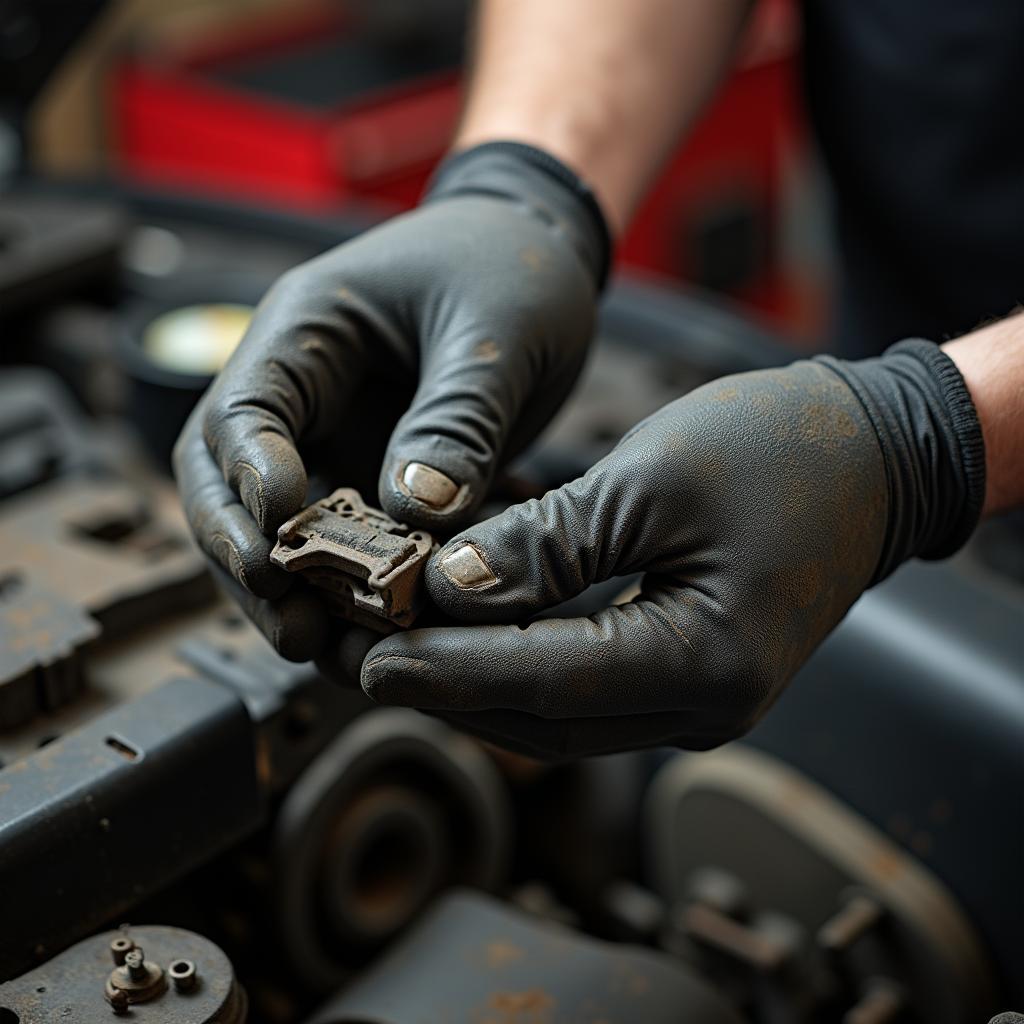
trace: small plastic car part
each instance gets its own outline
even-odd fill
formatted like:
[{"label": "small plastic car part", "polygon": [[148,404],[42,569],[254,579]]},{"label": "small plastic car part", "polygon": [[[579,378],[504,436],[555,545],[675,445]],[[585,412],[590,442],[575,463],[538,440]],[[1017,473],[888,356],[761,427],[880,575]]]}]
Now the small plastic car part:
[{"label": "small plastic car part", "polygon": [[290,572],[301,572],[303,577],[326,594],[333,613],[381,632],[411,626],[419,610],[420,579],[434,545],[430,535],[397,522],[381,511],[367,506],[355,489],[342,488],[298,513],[278,529],[278,540],[270,556],[272,562]]}]

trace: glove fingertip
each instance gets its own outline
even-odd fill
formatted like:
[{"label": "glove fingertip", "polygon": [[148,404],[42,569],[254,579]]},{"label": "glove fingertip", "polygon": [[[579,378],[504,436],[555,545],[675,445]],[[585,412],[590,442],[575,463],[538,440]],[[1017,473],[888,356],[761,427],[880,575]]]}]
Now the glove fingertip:
[{"label": "glove fingertip", "polygon": [[303,507],[307,489],[307,477],[301,457],[288,441],[276,435],[269,435],[263,442],[258,456],[249,461],[240,462],[236,474],[239,496],[263,533],[270,533]]},{"label": "glove fingertip", "polygon": [[[474,479],[466,481],[467,474],[447,467],[440,468],[425,461],[402,458],[388,460],[379,480],[379,498],[383,509],[395,519],[428,529],[441,530],[457,528],[477,506],[480,489],[480,482]],[[442,461],[434,457],[431,462]]]},{"label": "glove fingertip", "polygon": [[503,582],[480,544],[466,538],[455,538],[435,554],[427,565],[424,580],[430,599],[442,610],[458,618],[472,618],[472,607],[500,595]]}]

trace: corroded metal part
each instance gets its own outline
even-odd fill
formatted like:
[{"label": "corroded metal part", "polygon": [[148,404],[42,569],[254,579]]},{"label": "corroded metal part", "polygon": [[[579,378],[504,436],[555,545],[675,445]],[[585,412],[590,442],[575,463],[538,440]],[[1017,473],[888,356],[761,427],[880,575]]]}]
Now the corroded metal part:
[{"label": "corroded metal part", "polygon": [[0,569],[0,731],[17,727],[43,711],[54,711],[74,699],[81,690],[83,680],[82,651],[99,636],[100,628],[97,622],[78,606],[50,588],[26,578],[17,571],[4,573]]},{"label": "corroded metal part", "polygon": [[[0,1007],[21,1024],[49,1024],[57,1020],[75,1024],[105,1024],[117,1015],[138,1021],[163,1021],[178,1024],[243,1024],[247,1017],[247,995],[236,979],[232,963],[219,947],[203,936],[183,929],[164,926],[123,927],[122,932],[97,934],[70,947],[28,972],[0,985]],[[112,949],[121,954],[124,948],[111,943],[129,937],[132,947],[125,955],[126,963],[110,969]]]},{"label": "corroded metal part", "polygon": [[167,979],[161,966],[154,961],[146,960],[142,949],[136,947],[127,953],[123,965],[115,966],[108,976],[105,988],[105,996],[115,1009],[125,998],[129,1004],[146,1003],[163,994],[167,988]]},{"label": "corroded metal part", "polygon": [[420,608],[419,590],[423,568],[434,546],[430,535],[397,522],[381,511],[367,506],[355,489],[342,488],[298,513],[279,528],[277,542],[270,556],[273,563],[291,572],[299,572],[327,595],[332,610],[340,616],[381,631],[411,626]]},{"label": "corroded metal part", "polygon": [[136,628],[165,620],[170,613],[207,602],[213,597],[213,586],[203,558],[191,539],[176,495],[169,484],[153,481],[145,488],[114,479],[62,478],[6,501],[0,511],[0,576],[15,574],[79,607],[101,625],[105,641],[129,633]]},{"label": "corroded metal part", "polygon": [[160,482],[146,490],[118,480],[64,477],[9,500],[0,511],[0,732],[19,727],[43,712],[54,712],[72,703],[84,688],[82,654],[97,641],[115,639],[137,628],[166,620],[170,613],[212,600],[213,588],[203,558],[191,542],[174,493]]}]

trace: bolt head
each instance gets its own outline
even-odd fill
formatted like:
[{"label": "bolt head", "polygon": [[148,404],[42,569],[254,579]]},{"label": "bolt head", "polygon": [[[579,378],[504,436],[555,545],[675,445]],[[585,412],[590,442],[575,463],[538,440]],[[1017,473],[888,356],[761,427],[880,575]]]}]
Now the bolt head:
[{"label": "bolt head", "polygon": [[134,943],[128,936],[118,936],[111,941],[110,946],[111,953],[114,963],[118,966],[124,966],[126,955],[134,949]]},{"label": "bolt head", "polygon": [[197,980],[196,966],[192,961],[184,959],[173,960],[167,971],[177,992],[189,992],[195,987]]}]

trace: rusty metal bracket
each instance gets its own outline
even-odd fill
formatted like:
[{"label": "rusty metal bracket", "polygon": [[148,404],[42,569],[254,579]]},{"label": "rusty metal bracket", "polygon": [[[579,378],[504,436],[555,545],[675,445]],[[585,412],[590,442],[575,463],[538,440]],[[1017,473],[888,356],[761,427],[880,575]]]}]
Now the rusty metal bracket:
[{"label": "rusty metal bracket", "polygon": [[139,627],[161,621],[172,612],[210,602],[215,592],[204,559],[192,541],[171,484],[152,480],[145,488],[114,478],[81,478],[67,477],[39,486],[4,503],[0,516],[0,574],[13,573],[81,608],[102,626],[104,641],[124,635]]},{"label": "rusty metal bracket", "polygon": [[277,542],[270,556],[272,563],[291,572],[301,572],[306,579],[325,593],[331,608],[337,615],[381,632],[411,626],[420,608],[419,594],[422,571],[434,545],[430,535],[397,522],[381,511],[367,506],[355,489],[342,488],[298,513],[279,528]]},{"label": "rusty metal bracket", "polygon": [[17,572],[4,573],[0,569],[0,732],[23,724],[41,711],[53,711],[74,699],[83,687],[82,651],[101,633],[98,623],[78,606],[49,589],[24,578]]}]

